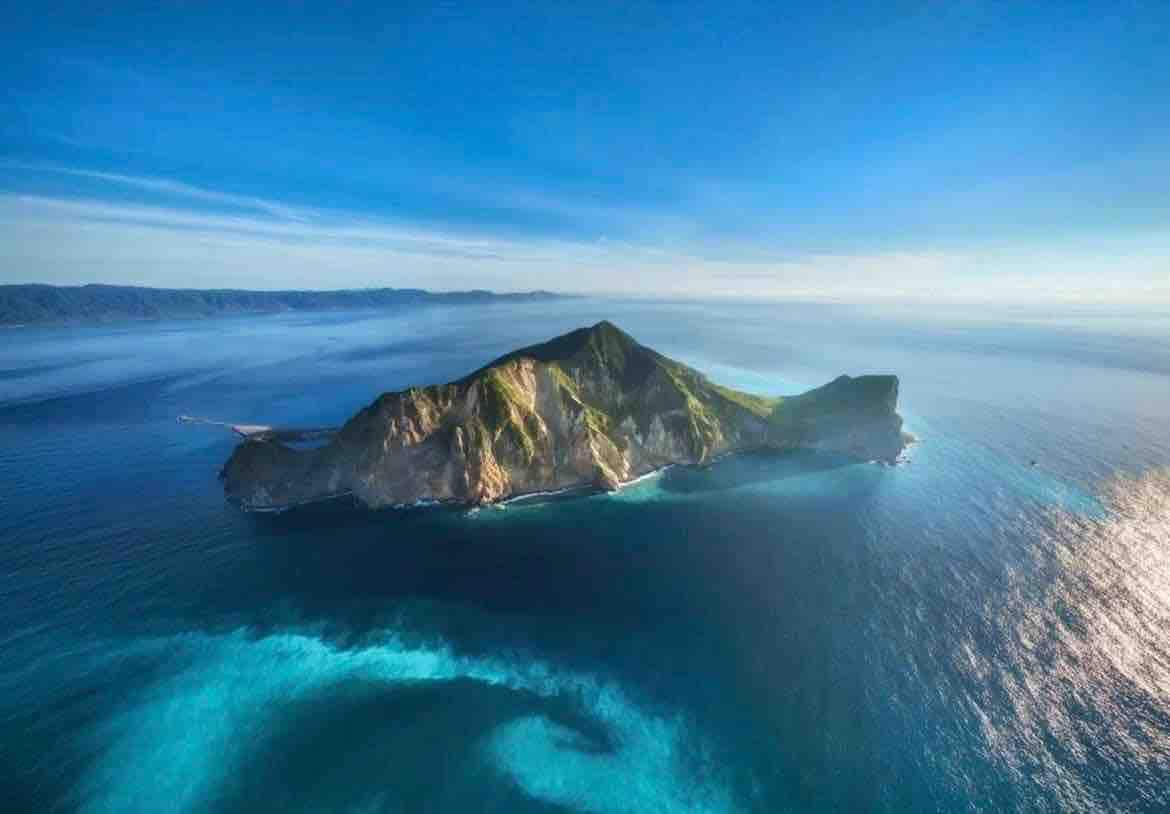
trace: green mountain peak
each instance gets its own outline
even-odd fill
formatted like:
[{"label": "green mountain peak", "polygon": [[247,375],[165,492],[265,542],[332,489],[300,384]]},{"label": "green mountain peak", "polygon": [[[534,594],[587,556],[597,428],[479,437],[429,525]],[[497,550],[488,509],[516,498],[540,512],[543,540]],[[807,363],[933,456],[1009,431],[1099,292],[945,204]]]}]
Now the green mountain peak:
[{"label": "green mountain peak", "polygon": [[713,383],[700,372],[641,344],[610,321],[603,321],[506,354],[458,381],[384,394],[350,420],[324,448],[301,451],[281,444],[276,436],[243,442],[223,469],[227,495],[249,508],[280,508],[345,493],[370,506],[401,505],[419,501],[490,502],[518,494],[590,484],[610,488],[668,464],[701,464],[727,453],[752,449],[814,448],[866,459],[895,461],[905,443],[896,409],[897,379],[892,376],[841,377],[808,393],[781,399],[745,393]]}]

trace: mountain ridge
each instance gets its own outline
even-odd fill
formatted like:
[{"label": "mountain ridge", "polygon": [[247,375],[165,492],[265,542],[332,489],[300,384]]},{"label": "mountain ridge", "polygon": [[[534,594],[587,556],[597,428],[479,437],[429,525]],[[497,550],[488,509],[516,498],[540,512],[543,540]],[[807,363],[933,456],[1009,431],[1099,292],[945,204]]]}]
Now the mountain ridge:
[{"label": "mountain ridge", "polygon": [[117,321],[180,318],[204,318],[220,315],[387,308],[407,305],[488,303],[496,301],[513,302],[551,299],[571,296],[544,291],[497,293],[485,290],[437,292],[413,288],[384,288],[317,290],[179,289],[97,284],[74,286],[57,286],[45,284],[0,284],[0,325],[85,324]]}]

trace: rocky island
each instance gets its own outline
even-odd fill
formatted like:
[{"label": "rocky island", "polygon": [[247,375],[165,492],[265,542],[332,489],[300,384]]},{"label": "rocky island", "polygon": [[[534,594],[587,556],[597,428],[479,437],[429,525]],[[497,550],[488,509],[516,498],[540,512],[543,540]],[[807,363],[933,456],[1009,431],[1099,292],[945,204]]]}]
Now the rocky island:
[{"label": "rocky island", "polygon": [[512,352],[455,382],[386,393],[355,415],[321,447],[299,450],[275,433],[249,435],[238,445],[220,473],[227,497],[245,509],[271,511],[348,494],[370,508],[426,503],[487,504],[527,493],[587,486],[609,489],[670,464],[703,464],[727,453],[750,450],[807,448],[831,451],[862,459],[894,463],[908,441],[897,408],[898,378],[892,375],[843,376],[798,396],[767,398],[716,385],[701,373],[642,345],[610,322],[606,321]]}]

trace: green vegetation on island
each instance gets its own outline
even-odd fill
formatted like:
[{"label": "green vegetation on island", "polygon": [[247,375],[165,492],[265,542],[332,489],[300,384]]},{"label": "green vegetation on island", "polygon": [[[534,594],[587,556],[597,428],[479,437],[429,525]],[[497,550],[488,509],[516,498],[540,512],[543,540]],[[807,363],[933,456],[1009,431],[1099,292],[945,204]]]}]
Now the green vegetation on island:
[{"label": "green vegetation on island", "polygon": [[783,398],[754,395],[712,383],[704,374],[642,345],[607,320],[507,354],[455,382],[384,394],[352,418],[324,448],[292,451],[270,436],[244,441],[225,465],[223,475],[228,496],[248,508],[282,508],[338,494],[351,494],[370,507],[428,502],[486,503],[530,492],[587,485],[609,488],[669,464],[701,464],[726,453],[758,448],[783,449],[798,447],[828,450],[866,460],[895,461],[905,443],[896,409],[898,384],[896,376],[841,377],[805,394]]}]

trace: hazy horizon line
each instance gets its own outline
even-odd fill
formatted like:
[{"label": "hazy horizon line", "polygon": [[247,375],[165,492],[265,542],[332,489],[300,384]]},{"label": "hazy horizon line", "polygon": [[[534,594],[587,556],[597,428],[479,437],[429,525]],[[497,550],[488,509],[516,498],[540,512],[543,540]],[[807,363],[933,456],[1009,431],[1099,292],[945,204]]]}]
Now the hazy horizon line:
[{"label": "hazy horizon line", "polygon": [[[1170,229],[1123,237],[1070,239],[1055,245],[992,244],[851,251],[829,247],[812,250],[771,248],[724,240],[581,239],[463,229],[345,211],[294,206],[270,199],[231,194],[171,179],[6,161],[0,167],[83,178],[99,184],[106,194],[43,194],[0,189],[0,276],[53,285],[113,284],[160,288],[318,291],[386,287],[432,290],[559,291],[568,294],[735,299],[794,299],[978,303],[1170,304]],[[117,198],[116,191],[133,193],[131,199]]]}]

